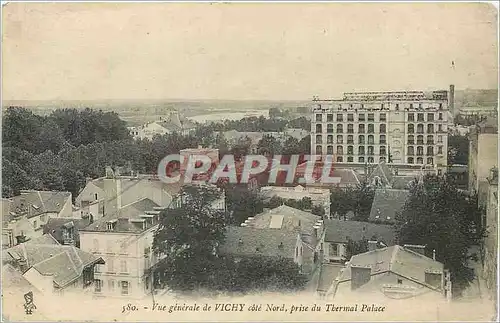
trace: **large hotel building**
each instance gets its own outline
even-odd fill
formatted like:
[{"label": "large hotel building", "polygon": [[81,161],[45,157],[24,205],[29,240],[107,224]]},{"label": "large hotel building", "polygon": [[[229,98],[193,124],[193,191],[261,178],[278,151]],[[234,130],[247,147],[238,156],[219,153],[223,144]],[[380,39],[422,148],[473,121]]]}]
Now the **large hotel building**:
[{"label": "large hotel building", "polygon": [[317,155],[333,155],[334,161],[341,163],[378,163],[382,161],[395,164],[414,164],[431,165],[441,171],[445,171],[447,164],[447,139],[448,107],[453,105],[453,86],[450,86],[450,91],[434,91],[430,92],[416,91],[388,92],[367,92],[345,93],[342,99],[327,100],[313,99],[311,137],[311,153]]}]

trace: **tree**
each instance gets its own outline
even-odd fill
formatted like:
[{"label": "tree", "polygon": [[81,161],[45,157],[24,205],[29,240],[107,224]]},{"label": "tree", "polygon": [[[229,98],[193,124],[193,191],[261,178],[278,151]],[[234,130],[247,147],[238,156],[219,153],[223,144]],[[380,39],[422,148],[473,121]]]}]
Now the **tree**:
[{"label": "tree", "polygon": [[358,184],[354,193],[354,216],[353,220],[358,221],[362,221],[366,222],[368,221],[372,206],[375,193],[374,189],[365,182],[361,182],[363,183]]},{"label": "tree", "polygon": [[448,165],[459,164],[464,165],[468,165],[469,146],[469,142],[467,136],[462,136],[458,134],[453,134],[448,136]]},{"label": "tree", "polygon": [[339,188],[341,187],[336,187],[330,190],[330,200],[330,208],[332,217],[341,218],[345,218],[348,212],[354,210],[356,204],[355,195],[355,190],[351,187]]},{"label": "tree", "polygon": [[468,267],[468,261],[476,256],[469,254],[469,247],[478,244],[485,235],[485,230],[481,226],[481,211],[478,207],[476,196],[470,197],[445,178],[432,175],[426,175],[422,183],[415,186],[411,189],[409,198],[401,213],[396,216],[397,224],[397,234],[400,244],[417,244],[426,245],[426,252],[430,255],[435,249],[437,261],[444,263],[445,267],[450,270],[454,295],[458,296],[474,277],[473,269]]},{"label": "tree", "polygon": [[256,192],[250,191],[246,185],[237,185],[227,184],[225,191],[227,209],[230,216],[229,220],[232,225],[239,225],[245,221],[248,217],[252,217],[263,212],[263,207],[264,205],[261,197]]},{"label": "tree", "polygon": [[186,186],[181,191],[179,197],[180,207],[165,210],[160,215],[160,224],[153,241],[153,248],[156,253],[165,256],[164,260],[158,265],[162,282],[174,288],[185,290],[191,290],[210,286],[215,269],[219,267],[218,246],[224,241],[225,235],[226,217],[225,212],[214,207],[214,203],[221,195],[218,188],[210,186]]}]

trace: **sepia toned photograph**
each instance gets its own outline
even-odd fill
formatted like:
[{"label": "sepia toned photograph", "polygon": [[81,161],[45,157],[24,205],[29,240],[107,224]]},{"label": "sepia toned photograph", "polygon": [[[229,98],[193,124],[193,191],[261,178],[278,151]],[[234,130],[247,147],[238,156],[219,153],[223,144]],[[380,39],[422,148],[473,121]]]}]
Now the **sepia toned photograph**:
[{"label": "sepia toned photograph", "polygon": [[491,2],[129,2],[2,2],[2,111],[1,115],[2,321],[9,322],[368,322],[413,321],[498,322],[498,4]]}]

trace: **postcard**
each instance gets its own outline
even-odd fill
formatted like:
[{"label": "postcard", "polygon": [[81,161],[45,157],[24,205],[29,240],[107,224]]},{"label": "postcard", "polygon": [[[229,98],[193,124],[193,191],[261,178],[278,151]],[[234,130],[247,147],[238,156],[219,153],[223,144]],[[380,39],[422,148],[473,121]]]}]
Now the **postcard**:
[{"label": "postcard", "polygon": [[6,321],[171,322],[251,322],[498,321],[498,5],[486,2],[371,3],[367,2],[130,2],[59,3],[5,2],[2,6],[2,319]]}]

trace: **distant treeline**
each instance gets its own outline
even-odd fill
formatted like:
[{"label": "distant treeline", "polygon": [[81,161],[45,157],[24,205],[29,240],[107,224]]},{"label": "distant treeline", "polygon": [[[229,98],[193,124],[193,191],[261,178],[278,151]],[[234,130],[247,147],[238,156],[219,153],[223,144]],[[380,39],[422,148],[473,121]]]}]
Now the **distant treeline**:
[{"label": "distant treeline", "polygon": [[[289,121],[283,120],[251,117],[236,121],[227,121],[205,125],[199,125],[193,135],[183,136],[176,133],[155,137],[151,140],[133,140],[130,136],[125,124],[116,113],[98,111],[90,109],[59,109],[46,116],[39,116],[21,107],[12,107],[5,111],[2,123],[3,147],[2,162],[2,197],[8,197],[16,195],[23,189],[52,190],[64,190],[72,193],[76,197],[88,178],[95,178],[104,175],[106,166],[123,166],[142,173],[156,173],[160,160],[168,154],[177,153],[182,149],[195,147],[199,145],[219,148],[222,155],[233,151],[220,132],[234,129],[240,131],[281,131],[285,128],[307,123],[303,119]],[[289,140],[288,144],[293,151],[309,149],[309,138],[300,142],[296,140]],[[242,154],[248,153],[249,142],[243,142],[235,148]],[[267,151],[284,148],[271,141],[273,147],[269,147]],[[269,140],[265,139],[261,145],[266,145]]]}]

